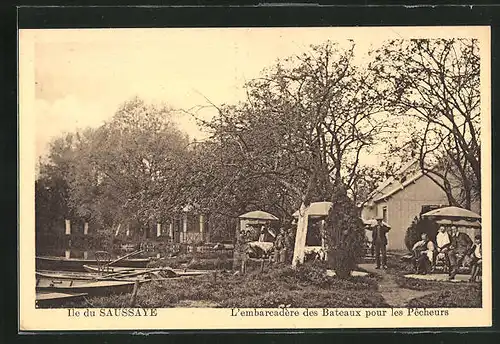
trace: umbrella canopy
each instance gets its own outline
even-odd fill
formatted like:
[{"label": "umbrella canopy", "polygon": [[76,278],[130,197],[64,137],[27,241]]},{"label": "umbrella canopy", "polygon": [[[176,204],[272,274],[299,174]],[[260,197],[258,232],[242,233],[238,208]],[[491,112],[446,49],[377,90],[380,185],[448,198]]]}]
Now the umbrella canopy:
[{"label": "umbrella canopy", "polygon": [[451,207],[446,207],[433,210],[426,213],[421,216],[427,218],[431,217],[438,218],[465,219],[473,219],[480,220],[481,216],[471,211],[466,209],[453,206],[449,206]]},{"label": "umbrella canopy", "polygon": [[[307,212],[309,216],[327,216],[331,207],[332,207],[332,203],[330,202],[324,201],[326,202],[315,202],[310,204],[308,208]],[[300,217],[299,216],[299,210],[297,210],[292,216],[296,218]]]},{"label": "umbrella canopy", "polygon": [[464,227],[471,227],[480,228],[482,224],[478,221],[468,221],[464,219],[455,220],[445,219],[440,219],[435,221],[437,222],[435,223],[442,225],[452,225]]},{"label": "umbrella canopy", "polygon": [[[369,220],[362,219],[364,225],[368,226],[373,227],[378,224],[376,219],[367,219]],[[382,225],[388,228],[391,228],[391,226],[387,223],[383,221],[382,220]]]},{"label": "umbrella canopy", "polygon": [[247,219],[266,220],[275,221],[279,220],[277,217],[269,213],[262,211],[253,211],[246,213],[239,216],[239,218],[243,219]]}]

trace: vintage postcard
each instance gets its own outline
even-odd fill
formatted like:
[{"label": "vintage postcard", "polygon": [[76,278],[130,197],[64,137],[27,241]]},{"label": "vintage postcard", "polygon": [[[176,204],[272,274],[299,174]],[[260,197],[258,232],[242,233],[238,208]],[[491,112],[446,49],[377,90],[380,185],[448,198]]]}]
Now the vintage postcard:
[{"label": "vintage postcard", "polygon": [[19,252],[20,330],[172,330],[489,327],[492,323],[490,27],[442,27],[70,29],[19,30],[19,144],[20,184]]}]

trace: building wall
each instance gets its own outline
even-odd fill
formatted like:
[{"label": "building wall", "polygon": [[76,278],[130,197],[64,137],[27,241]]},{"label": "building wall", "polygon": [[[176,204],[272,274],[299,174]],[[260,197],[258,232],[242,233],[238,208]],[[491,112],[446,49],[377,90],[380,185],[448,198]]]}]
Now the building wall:
[{"label": "building wall", "polygon": [[367,219],[375,218],[377,214],[383,216],[383,207],[387,206],[387,217],[386,222],[392,227],[388,234],[388,249],[395,250],[407,250],[404,241],[406,230],[410,225],[414,218],[419,215],[423,205],[444,205],[448,204],[446,194],[431,180],[427,176],[423,176],[390,197],[386,201],[379,202],[371,207],[365,206],[362,211],[362,218]]},{"label": "building wall", "polygon": [[433,181],[426,176],[423,176],[399,192],[395,194],[387,200],[388,214],[388,222],[391,227],[388,237],[388,249],[406,249],[404,241],[406,230],[410,225],[414,218],[420,214],[423,205],[446,205],[448,202],[446,195]]}]

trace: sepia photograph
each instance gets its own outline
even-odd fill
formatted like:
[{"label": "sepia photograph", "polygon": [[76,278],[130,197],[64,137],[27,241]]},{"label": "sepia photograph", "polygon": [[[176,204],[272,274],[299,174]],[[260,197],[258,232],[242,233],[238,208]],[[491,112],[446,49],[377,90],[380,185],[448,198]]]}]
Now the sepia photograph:
[{"label": "sepia photograph", "polygon": [[19,46],[21,203],[20,238],[20,287],[21,323],[27,329],[217,328],[394,327],[394,323],[381,324],[381,319],[404,322],[408,326],[486,326],[491,323],[490,31],[488,27],[462,27],[290,28],[207,28],[19,30]]}]

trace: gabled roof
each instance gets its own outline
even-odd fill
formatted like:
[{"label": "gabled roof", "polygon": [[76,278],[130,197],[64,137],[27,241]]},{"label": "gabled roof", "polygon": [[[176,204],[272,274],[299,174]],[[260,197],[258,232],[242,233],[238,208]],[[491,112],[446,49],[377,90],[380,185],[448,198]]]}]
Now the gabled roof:
[{"label": "gabled roof", "polygon": [[[416,173],[412,174],[411,168],[415,166],[418,162],[417,160],[412,160],[406,164],[400,169],[396,172],[394,176],[391,176],[385,180],[373,191],[369,195],[367,199],[364,203],[373,204],[381,201],[387,198],[392,196],[403,189],[410,184],[414,182],[423,176],[423,174],[417,166]],[[409,176],[407,179],[407,174]]]}]

